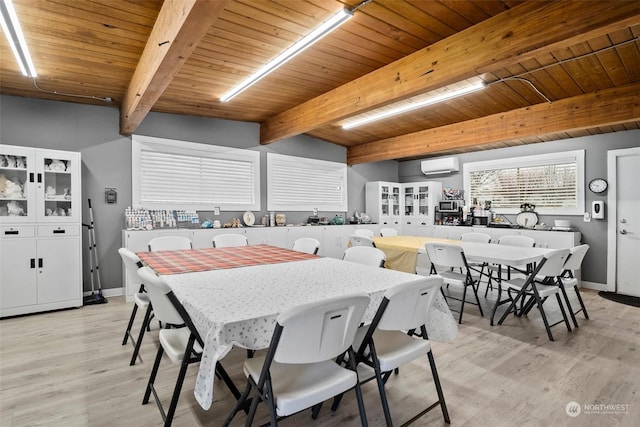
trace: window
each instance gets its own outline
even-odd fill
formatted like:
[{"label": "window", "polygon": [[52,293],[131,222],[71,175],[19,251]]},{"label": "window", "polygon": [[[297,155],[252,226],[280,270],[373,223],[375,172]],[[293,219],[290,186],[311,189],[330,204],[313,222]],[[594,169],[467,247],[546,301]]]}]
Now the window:
[{"label": "window", "polygon": [[519,212],[521,203],[529,203],[536,206],[536,212],[543,214],[568,215],[581,215],[584,211],[584,150],[469,163],[464,165],[464,185],[468,204],[475,199],[480,202],[491,201],[492,208],[498,213],[508,214]]},{"label": "window", "polygon": [[134,207],[153,209],[213,210],[216,206],[223,210],[260,210],[260,153],[256,151],[236,149],[211,145],[134,135],[132,139],[132,197]]},{"label": "window", "polygon": [[340,211],[345,212],[347,208],[347,164],[276,154],[267,152],[268,210],[309,211],[316,209],[324,211]]}]

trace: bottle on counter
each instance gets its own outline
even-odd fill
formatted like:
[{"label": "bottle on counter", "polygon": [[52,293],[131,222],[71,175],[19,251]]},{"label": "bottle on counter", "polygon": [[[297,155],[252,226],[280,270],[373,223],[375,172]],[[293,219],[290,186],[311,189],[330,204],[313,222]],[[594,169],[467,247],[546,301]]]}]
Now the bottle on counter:
[{"label": "bottle on counter", "polygon": [[274,212],[270,212],[269,217],[269,226],[271,227],[275,227],[275,217]]}]

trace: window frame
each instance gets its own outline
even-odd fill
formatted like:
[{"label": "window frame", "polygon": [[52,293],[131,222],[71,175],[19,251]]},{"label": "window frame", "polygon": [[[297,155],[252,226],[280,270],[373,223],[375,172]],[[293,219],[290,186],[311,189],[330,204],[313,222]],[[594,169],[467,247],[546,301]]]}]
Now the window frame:
[{"label": "window frame", "polygon": [[[197,210],[213,210],[218,208],[222,211],[233,211],[260,210],[261,203],[260,192],[260,152],[256,151],[199,143],[140,135],[132,135],[132,208],[160,209]],[[245,196],[248,201],[247,203],[241,203],[222,200],[213,200],[209,202],[197,201],[191,202],[179,201],[141,200],[142,175],[143,171],[140,165],[144,155],[144,151],[152,151],[163,154],[184,156],[196,159],[212,159],[216,160],[248,162],[250,172],[247,177],[253,183],[248,185],[249,190]]]},{"label": "window frame", "polygon": [[[466,202],[469,207],[473,198],[470,187],[470,173],[483,170],[496,170],[511,169],[521,167],[532,167],[559,164],[575,161],[576,165],[576,207],[572,208],[558,208],[536,207],[535,211],[539,214],[548,215],[583,215],[585,208],[585,187],[584,183],[585,171],[585,150],[575,150],[562,152],[542,154],[492,160],[465,163],[463,166],[463,182]],[[516,214],[520,212],[520,208],[502,208],[498,206],[492,206],[495,213],[502,214]],[[536,205],[535,201],[528,200],[523,200],[522,203],[528,202]]]},{"label": "window frame", "polygon": [[[329,211],[346,212],[348,208],[347,165],[343,163],[272,153],[267,153],[267,208],[271,211],[312,211],[316,209],[320,211]],[[327,198],[322,192],[321,180],[325,182],[325,187],[332,185],[326,181],[328,177],[330,181],[338,182],[339,193]],[[278,200],[280,187],[279,180],[286,181],[290,190],[296,190],[296,194],[286,194],[288,200]],[[275,169],[278,165],[283,163],[292,169],[282,171]],[[329,199],[338,202],[333,204]],[[332,171],[336,173],[332,178]],[[319,185],[314,187],[314,182]],[[286,191],[283,187],[282,194]]]}]

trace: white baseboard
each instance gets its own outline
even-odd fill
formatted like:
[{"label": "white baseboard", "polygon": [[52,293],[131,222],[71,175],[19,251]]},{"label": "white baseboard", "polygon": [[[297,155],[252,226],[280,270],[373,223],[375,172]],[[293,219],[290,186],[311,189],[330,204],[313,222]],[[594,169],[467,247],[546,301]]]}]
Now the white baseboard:
[{"label": "white baseboard", "polygon": [[[104,297],[120,296],[124,295],[124,287],[119,287],[121,288],[116,288],[102,289],[102,293]],[[91,291],[85,291],[82,296],[86,296],[91,295]]]},{"label": "white baseboard", "polygon": [[607,291],[607,285],[605,284],[597,283],[595,282],[581,281],[581,287],[595,290],[600,291]]}]

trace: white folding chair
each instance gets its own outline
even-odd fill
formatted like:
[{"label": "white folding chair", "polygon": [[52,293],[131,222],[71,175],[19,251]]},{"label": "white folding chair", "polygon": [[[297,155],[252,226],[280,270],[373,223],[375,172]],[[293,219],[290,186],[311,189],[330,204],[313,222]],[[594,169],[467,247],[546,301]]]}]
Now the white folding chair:
[{"label": "white folding chair", "polygon": [[381,228],[380,231],[380,235],[383,237],[394,236],[398,236],[398,233],[396,229],[392,228]]},{"label": "white folding chair", "polygon": [[192,243],[190,239],[186,237],[178,236],[162,236],[150,240],[148,244],[149,251],[174,250],[188,249],[192,249]]},{"label": "white folding chair", "polygon": [[366,229],[357,229],[352,232],[356,235],[366,237],[372,238],[376,235],[375,234],[372,230]]},{"label": "white folding chair", "polygon": [[248,240],[244,235],[231,233],[221,234],[214,236],[213,241],[213,247],[215,248],[244,246],[248,245]]},{"label": "white folding chair", "polygon": [[[137,272],[146,285],[154,310],[155,317],[165,325],[159,334],[159,347],[144,395],[143,404],[147,404],[152,393],[160,411],[165,427],[169,427],[172,423],[188,365],[200,362],[204,345],[202,339],[192,322],[190,317],[182,305],[166,283],[149,267],[142,267]],[[154,384],[164,352],[174,364],[180,364],[180,369],[169,408],[166,415]],[[216,374],[222,378],[237,399],[241,395],[220,363],[219,362],[215,368]]]},{"label": "white folding chair", "polygon": [[[361,383],[366,382],[375,378],[377,383],[387,426],[393,426],[385,386],[392,372],[400,367],[426,355],[428,359],[437,394],[438,400],[412,419],[412,421],[434,408],[440,406],[445,422],[450,423],[449,417],[435,362],[427,336],[426,323],[436,295],[441,289],[443,281],[441,277],[431,276],[393,287],[386,292],[373,320],[369,326],[360,328],[354,341],[359,376]],[[332,409],[336,408],[340,400],[341,395],[335,399]],[[418,374],[417,370],[413,374]]]},{"label": "white folding chair", "polygon": [[[484,243],[491,243],[491,237],[489,234],[478,232],[468,232],[461,235],[460,240],[462,241]],[[485,268],[487,268],[489,264],[482,262],[468,262],[468,264],[471,269],[479,274],[479,281],[481,281],[483,276],[487,276],[487,281],[489,281],[490,276],[489,272],[485,272]]]},{"label": "white folding chair", "polygon": [[349,236],[349,241],[352,247],[355,246],[365,246],[376,247],[372,237],[361,236],[359,235],[353,234]]},{"label": "white folding chair", "polygon": [[[461,323],[464,310],[465,303],[469,303],[477,305],[481,316],[483,316],[483,310],[478,295],[478,281],[474,279],[461,246],[456,244],[434,242],[430,242],[425,244],[426,251],[432,264],[432,271],[442,278],[448,289],[450,286],[462,288],[463,292],[462,297],[458,298],[450,295],[445,295],[448,300],[453,299],[461,302],[459,313],[459,323]],[[467,290],[468,286],[472,289],[476,302],[466,301]]]},{"label": "white folding chair", "polygon": [[[251,425],[259,402],[265,402],[269,409],[271,426],[276,426],[278,420],[312,407],[312,417],[316,418],[323,402],[342,393],[355,388],[362,426],[367,426],[366,415],[356,369],[355,356],[352,345],[357,330],[370,300],[369,296],[363,293],[332,298],[302,305],[285,310],[278,317],[267,355],[247,359],[244,364],[244,372],[247,377],[247,387],[223,425],[227,427],[238,411],[247,404],[251,391],[255,389],[255,394],[251,399],[251,405],[245,425]],[[346,369],[334,361],[344,353],[348,354],[349,365]]]},{"label": "white folding chair", "polygon": [[[585,256],[589,248],[589,245],[583,244],[570,249],[570,254],[565,263],[563,272],[559,278],[559,285],[563,288],[565,301],[575,327],[577,328],[578,324],[575,315],[582,311],[585,319],[589,320],[589,317],[578,287],[578,279],[574,277],[574,271],[580,269]],[[574,290],[581,308],[575,311],[574,312],[566,293],[566,289],[573,287]]]},{"label": "white folding chair", "polygon": [[353,246],[346,249],[343,255],[343,260],[377,267],[383,267],[387,257],[383,251],[374,247],[366,246]]},{"label": "white folding chair", "polygon": [[[122,345],[126,345],[129,338],[134,347],[134,351],[130,361],[130,365],[134,365],[139,355],[140,348],[145,332],[149,330],[149,325],[152,315],[152,307],[149,296],[142,281],[137,272],[143,265],[139,257],[131,251],[125,248],[120,248],[118,251],[125,267],[125,270],[133,276],[140,285],[139,290],[134,295],[134,306],[123,338]],[[144,319],[137,338],[134,338],[131,332],[138,308],[145,311]]]},{"label": "white folding chair", "polygon": [[[533,272],[526,277],[517,277],[510,280],[503,280],[499,283],[499,287],[507,291],[507,299],[503,300],[497,299],[491,316],[492,320],[498,306],[505,303],[510,303],[509,307],[503,314],[498,322],[499,325],[503,323],[509,313],[513,312],[518,317],[529,313],[533,306],[537,306],[542,317],[549,339],[554,341],[551,331],[552,326],[564,322],[568,331],[572,331],[569,321],[559,294],[561,289],[557,282],[558,278],[562,273],[564,265],[570,253],[569,249],[558,249],[549,253],[538,263]],[[550,325],[543,307],[543,304],[550,295],[555,295],[562,314],[563,319]],[[516,306],[519,299],[521,303],[519,310]]]},{"label": "white folding chair", "polygon": [[320,243],[316,238],[304,237],[303,238],[299,238],[295,241],[293,245],[292,250],[311,254],[317,254],[320,246]]},{"label": "white folding chair", "polygon": [[[506,235],[498,238],[498,244],[510,246],[525,247],[535,247],[535,240],[531,237],[520,235]],[[487,267],[489,275],[487,286],[485,290],[485,297],[486,297],[489,289],[493,289],[493,272],[497,273],[496,281],[502,280],[502,265],[493,265],[489,264]],[[507,279],[511,279],[512,269],[522,274],[530,274],[533,269],[533,265],[507,266]],[[501,299],[499,295],[497,299]]]}]

